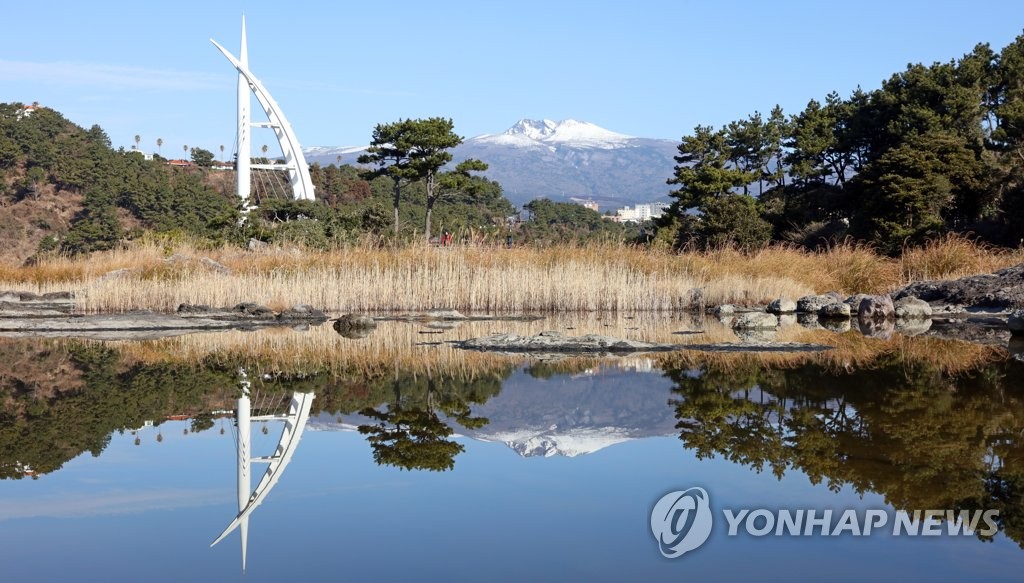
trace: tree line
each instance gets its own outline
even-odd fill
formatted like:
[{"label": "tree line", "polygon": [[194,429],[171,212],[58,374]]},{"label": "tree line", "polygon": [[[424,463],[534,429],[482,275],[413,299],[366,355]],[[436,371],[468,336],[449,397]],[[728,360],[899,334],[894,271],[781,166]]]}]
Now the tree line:
[{"label": "tree line", "polygon": [[658,242],[681,247],[692,243],[704,247],[730,244],[753,247],[772,241],[785,241],[811,247],[829,244],[851,236],[889,254],[943,233],[968,233],[995,244],[1014,246],[1024,243],[1024,117],[1024,35],[997,53],[983,43],[961,58],[928,66],[913,64],[883,82],[880,88],[869,92],[858,88],[845,98],[833,91],[821,102],[812,98],[802,112],[787,116],[778,105],[766,116],[758,112],[718,128],[700,125],[680,140],[672,183],[673,206],[659,223]]}]

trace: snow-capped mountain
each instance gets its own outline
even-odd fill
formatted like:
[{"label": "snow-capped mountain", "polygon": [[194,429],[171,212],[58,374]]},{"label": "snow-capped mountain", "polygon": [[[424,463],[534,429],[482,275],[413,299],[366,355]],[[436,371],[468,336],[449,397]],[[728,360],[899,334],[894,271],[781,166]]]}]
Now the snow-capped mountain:
[{"label": "snow-capped mountain", "polygon": [[[502,184],[506,197],[519,206],[539,196],[565,202],[572,198],[592,199],[599,203],[602,211],[626,205],[667,200],[671,189],[665,181],[672,176],[677,152],[677,141],[634,137],[612,131],[588,122],[570,119],[562,121],[522,119],[502,133],[482,135],[468,139],[453,151],[455,162],[477,157],[490,165],[485,176]],[[338,162],[352,164],[365,147],[330,148],[314,147],[305,150],[307,160],[325,165]]]},{"label": "snow-capped mountain", "polygon": [[494,144],[528,148],[535,147],[554,149],[560,147],[609,149],[628,147],[633,137],[607,130],[592,123],[570,119],[558,122],[546,119],[540,121],[523,119],[501,134],[485,134],[471,139],[478,144]]}]

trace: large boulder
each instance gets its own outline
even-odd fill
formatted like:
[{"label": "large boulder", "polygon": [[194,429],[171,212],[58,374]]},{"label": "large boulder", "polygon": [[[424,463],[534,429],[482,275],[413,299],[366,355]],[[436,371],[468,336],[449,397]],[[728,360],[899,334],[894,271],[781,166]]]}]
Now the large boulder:
[{"label": "large boulder", "polygon": [[377,324],[373,318],[367,315],[359,314],[345,314],[334,321],[333,326],[335,331],[341,333],[356,330],[370,330],[376,328]]},{"label": "large boulder", "polygon": [[896,293],[894,297],[899,300],[905,297],[919,298],[948,312],[965,311],[969,309],[991,311],[1008,311],[1016,309],[1024,309],[1024,263],[992,273],[945,281],[924,281],[911,284]]},{"label": "large boulder", "polygon": [[932,309],[928,302],[911,296],[904,296],[894,301],[894,313],[897,318],[915,318],[920,319],[932,317]]},{"label": "large boulder", "polygon": [[771,302],[767,307],[767,312],[773,314],[790,314],[797,311],[797,306],[795,302],[786,298],[780,298]]},{"label": "large boulder", "polygon": [[892,299],[886,295],[881,296],[867,296],[862,299],[857,309],[858,319],[862,321],[869,320],[887,320],[895,318],[895,309]]},{"label": "large boulder", "polygon": [[796,303],[796,311],[802,313],[810,313],[817,314],[823,307],[837,302],[836,298],[832,295],[828,294],[810,295],[799,298]]}]

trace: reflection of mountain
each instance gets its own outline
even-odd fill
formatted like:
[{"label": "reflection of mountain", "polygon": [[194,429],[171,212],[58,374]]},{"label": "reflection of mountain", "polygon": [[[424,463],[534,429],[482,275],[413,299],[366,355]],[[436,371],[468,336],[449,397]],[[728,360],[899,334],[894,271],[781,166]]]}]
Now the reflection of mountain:
[{"label": "reflection of mountain", "polygon": [[[472,405],[472,415],[488,418],[489,423],[478,429],[468,429],[453,423],[457,433],[482,441],[505,443],[524,457],[562,455],[571,457],[595,452],[611,445],[632,439],[655,436],[674,435],[676,421],[671,407],[667,406],[672,382],[657,374],[640,374],[617,370],[603,370],[591,375],[553,375],[549,378],[536,378],[530,375],[528,369],[515,371],[504,383],[500,393],[481,405]],[[352,424],[366,423],[366,418],[346,416],[344,426],[336,423],[333,416],[324,415],[311,421],[310,428],[322,430],[343,429]]]}]

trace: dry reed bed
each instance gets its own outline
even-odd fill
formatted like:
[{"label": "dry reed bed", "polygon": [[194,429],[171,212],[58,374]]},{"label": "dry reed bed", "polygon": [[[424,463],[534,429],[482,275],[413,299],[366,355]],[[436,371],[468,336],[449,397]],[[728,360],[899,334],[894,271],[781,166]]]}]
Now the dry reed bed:
[{"label": "dry reed bed", "polygon": [[[280,309],[302,302],[331,311],[386,311],[444,309],[501,313],[610,312],[671,311],[725,303],[749,305],[831,290],[847,293],[882,293],[923,278],[939,279],[988,272],[1024,261],[1024,251],[993,250],[959,237],[948,237],[908,251],[899,259],[880,257],[864,246],[842,245],[817,253],[777,245],[748,253],[729,248],[706,252],[676,253],[617,245],[568,246],[548,248],[455,247],[435,248],[414,246],[399,248],[351,247],[328,251],[270,248],[251,252],[231,247],[201,249],[183,244],[168,246],[151,243],[76,259],[57,256],[28,267],[0,266],[0,288],[41,291],[79,290],[85,311],[116,312],[140,309],[171,311],[182,303],[223,306],[250,300]],[[225,275],[199,260],[208,256],[231,270]],[[123,269],[116,278],[104,275]]]}]

